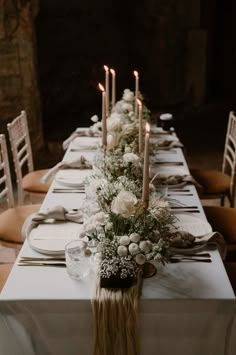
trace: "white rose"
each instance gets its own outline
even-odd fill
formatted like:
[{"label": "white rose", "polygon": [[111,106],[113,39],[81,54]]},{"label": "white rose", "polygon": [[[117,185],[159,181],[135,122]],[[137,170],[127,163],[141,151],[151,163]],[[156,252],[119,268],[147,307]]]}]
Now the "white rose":
[{"label": "white rose", "polygon": [[139,247],[141,250],[142,251],[145,253],[148,253],[150,251],[151,247],[151,245],[147,242],[149,241],[142,241],[139,243]]},{"label": "white rose", "polygon": [[86,234],[87,233],[92,233],[96,228],[97,227],[93,224],[87,224],[85,227]]},{"label": "white rose", "polygon": [[134,93],[128,89],[125,89],[123,93],[123,100],[130,102],[133,102],[134,100]]},{"label": "white rose", "polygon": [[125,153],[131,153],[132,151],[130,147],[128,146],[126,146],[125,149]]},{"label": "white rose", "polygon": [[146,259],[144,255],[142,254],[138,254],[137,256],[136,254],[135,260],[138,265],[143,265],[146,261]]},{"label": "white rose", "polygon": [[119,137],[117,135],[113,134],[108,134],[107,137],[107,149],[110,150],[117,146],[117,145],[119,141]]},{"label": "white rose", "polygon": [[122,103],[121,107],[124,112],[132,112],[133,111],[133,107],[132,104],[125,102],[123,103]]},{"label": "white rose", "polygon": [[104,212],[99,212],[94,216],[94,220],[95,222],[100,224],[101,225],[105,225],[107,221],[108,217]]},{"label": "white rose", "polygon": [[128,124],[126,124],[122,126],[122,135],[124,136],[128,136],[134,132],[135,130],[135,125],[132,123]]},{"label": "white rose", "polygon": [[138,163],[140,160],[139,156],[133,153],[125,153],[123,156],[123,158],[124,162],[129,163],[129,162],[134,163]]},{"label": "white rose", "polygon": [[131,255],[135,255],[139,253],[140,251],[138,244],[134,243],[131,243],[128,248]]},{"label": "white rose", "polygon": [[119,240],[119,244],[122,245],[129,245],[130,241],[130,238],[127,236],[122,236]]},{"label": "white rose", "polygon": [[117,250],[118,255],[121,256],[127,256],[128,252],[127,247],[123,245],[120,245]]},{"label": "white rose", "polygon": [[105,227],[106,231],[108,231],[112,230],[113,225],[112,224],[111,222],[108,222]]},{"label": "white rose", "polygon": [[135,243],[138,243],[140,240],[140,235],[137,233],[133,233],[129,236],[131,241]]},{"label": "white rose", "polygon": [[112,202],[111,208],[112,212],[117,213],[115,214],[120,214],[124,217],[128,217],[135,214],[136,210],[137,199],[135,195],[132,193],[128,191],[124,191],[124,190],[120,192]]},{"label": "white rose", "polygon": [[93,115],[91,118],[91,119],[94,123],[98,122],[98,118],[99,119],[97,115]]},{"label": "white rose", "polygon": [[115,131],[119,131],[121,128],[121,120],[118,114],[113,113],[112,115],[111,113],[111,116],[107,118],[107,130],[108,132]]}]

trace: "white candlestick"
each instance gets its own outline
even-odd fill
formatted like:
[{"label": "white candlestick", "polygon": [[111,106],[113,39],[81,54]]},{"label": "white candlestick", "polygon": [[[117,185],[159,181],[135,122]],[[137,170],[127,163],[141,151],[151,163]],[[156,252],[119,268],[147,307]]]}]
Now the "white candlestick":
[{"label": "white candlestick", "polygon": [[143,151],[143,128],[142,111],[142,103],[138,98],[137,100],[138,106],[138,110],[139,126],[139,153],[142,153]]},{"label": "white candlestick", "polygon": [[107,143],[107,124],[106,119],[107,121],[106,114],[106,93],[103,86],[99,83],[99,88],[102,92],[102,144],[104,149],[106,149]]},{"label": "white candlestick", "polygon": [[138,106],[137,102],[139,90],[139,75],[137,71],[132,72],[134,73],[135,79],[135,114],[136,118],[138,114]]},{"label": "white candlestick", "polygon": [[149,200],[149,137],[150,127],[148,123],[146,123],[146,129],[145,142],[144,157],[143,176],[143,192],[142,197],[144,208],[148,208]]},{"label": "white candlestick", "polygon": [[109,70],[108,66],[104,65],[105,75],[105,84],[106,100],[106,114],[108,118],[109,115]]},{"label": "white candlestick", "polygon": [[116,74],[114,69],[110,69],[110,72],[112,76],[112,96],[111,103],[112,107],[114,107],[116,100]]}]

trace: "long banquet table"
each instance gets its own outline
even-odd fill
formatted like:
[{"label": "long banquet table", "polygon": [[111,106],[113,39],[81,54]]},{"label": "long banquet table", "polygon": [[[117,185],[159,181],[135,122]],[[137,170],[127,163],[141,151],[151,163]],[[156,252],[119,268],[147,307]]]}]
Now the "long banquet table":
[{"label": "long banquet table", "polygon": [[[212,247],[208,250],[211,255],[212,263],[181,263],[159,266],[156,276],[144,280],[139,306],[140,353],[152,355],[235,355],[236,343],[236,309],[235,296],[226,273],[218,250]],[[93,318],[90,300],[93,291],[95,275],[91,272],[83,281],[75,281],[69,277],[65,268],[23,267],[18,266],[16,262],[0,296],[0,355],[88,355],[93,354]],[[51,193],[56,183],[54,180],[40,210],[44,211],[56,205],[61,205],[67,208],[80,208],[83,204],[85,195],[81,194]],[[174,197],[184,204],[199,206],[198,218],[206,219],[194,185],[187,184],[191,194]],[[181,148],[175,148],[173,154],[160,151],[157,155],[161,160],[182,161],[186,170],[188,168]],[[71,160],[80,154],[92,159],[93,153],[72,151],[69,146],[63,160]],[[31,249],[26,239],[18,256],[41,256]]]}]

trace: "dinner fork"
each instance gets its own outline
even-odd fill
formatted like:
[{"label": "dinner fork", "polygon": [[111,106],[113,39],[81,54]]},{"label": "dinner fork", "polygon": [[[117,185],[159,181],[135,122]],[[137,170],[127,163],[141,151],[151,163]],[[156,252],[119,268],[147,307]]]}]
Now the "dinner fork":
[{"label": "dinner fork", "polygon": [[191,261],[192,262],[201,262],[210,263],[213,261],[210,258],[202,259],[183,257],[179,258],[173,257],[171,257],[169,261],[171,263],[189,262]]}]

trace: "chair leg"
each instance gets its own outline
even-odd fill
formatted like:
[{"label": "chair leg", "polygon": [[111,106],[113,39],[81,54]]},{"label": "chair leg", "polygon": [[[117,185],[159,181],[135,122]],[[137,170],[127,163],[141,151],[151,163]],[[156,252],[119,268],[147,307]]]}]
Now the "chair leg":
[{"label": "chair leg", "polygon": [[223,196],[222,198],[221,196],[220,204],[223,208],[225,201],[225,196]]}]

